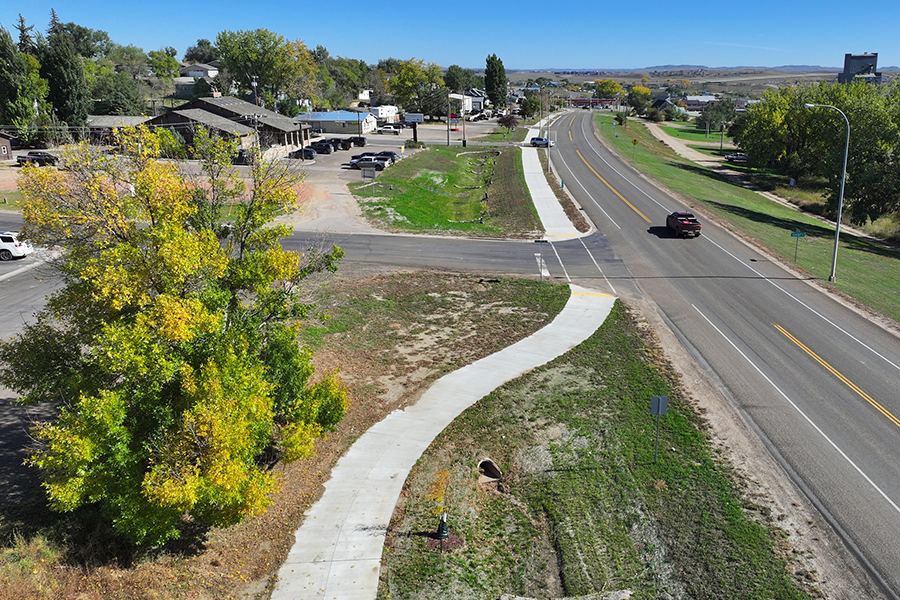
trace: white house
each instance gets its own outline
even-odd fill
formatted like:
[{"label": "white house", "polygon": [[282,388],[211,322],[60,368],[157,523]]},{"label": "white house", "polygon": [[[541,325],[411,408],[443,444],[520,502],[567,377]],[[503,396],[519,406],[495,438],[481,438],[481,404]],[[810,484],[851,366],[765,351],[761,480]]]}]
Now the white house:
[{"label": "white house", "polygon": [[391,105],[381,105],[383,106],[369,107],[369,110],[376,118],[379,122],[392,123],[397,121],[399,117],[399,112],[398,107]]},{"label": "white house", "polygon": [[218,75],[219,72],[217,68],[206,64],[192,64],[181,67],[180,74],[182,77],[203,78],[212,78]]}]

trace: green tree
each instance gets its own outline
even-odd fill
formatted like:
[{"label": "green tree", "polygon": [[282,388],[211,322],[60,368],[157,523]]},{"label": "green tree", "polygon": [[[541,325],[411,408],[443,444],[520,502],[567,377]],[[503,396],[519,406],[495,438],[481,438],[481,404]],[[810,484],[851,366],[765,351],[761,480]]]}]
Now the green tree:
[{"label": "green tree", "polygon": [[531,93],[520,106],[520,111],[525,118],[529,118],[538,114],[542,109],[542,102],[538,95]]},{"label": "green tree", "polygon": [[116,67],[116,70],[127,72],[135,79],[146,74],[149,63],[148,55],[139,47],[132,45],[125,46],[115,45],[107,55]]},{"label": "green tree", "polygon": [[62,30],[54,13],[46,43],[38,48],[41,77],[49,83],[48,99],[54,110],[57,119],[71,126],[80,127],[85,123],[90,105],[89,87],[85,75],[81,58],[77,54],[71,37]]},{"label": "green tree", "polygon": [[439,66],[433,63],[426,65],[423,61],[412,58],[407,61],[401,61],[395,76],[388,81],[388,89],[393,96],[396,103],[401,106],[409,112],[421,112],[434,116],[446,115],[447,99],[447,90],[443,86],[442,71]]},{"label": "green tree", "polygon": [[633,108],[636,114],[642,114],[647,110],[650,105],[652,96],[651,91],[647,87],[635,85],[630,88],[626,97],[626,103]]},{"label": "green tree", "polygon": [[159,51],[151,51],[148,53],[149,65],[158,78],[165,81],[169,81],[179,76],[180,66],[176,59],[163,49]]},{"label": "green tree", "polygon": [[100,115],[132,115],[137,116],[146,113],[147,108],[146,95],[148,88],[146,84],[133,78],[126,72],[108,72],[101,75],[97,80],[93,90],[94,104],[92,113]]},{"label": "green tree", "polygon": [[36,55],[37,48],[34,36],[32,32],[34,25],[27,25],[25,19],[20,13],[15,27],[19,33],[18,44],[18,49],[21,53]]},{"label": "green tree", "polygon": [[444,75],[444,80],[447,88],[454,92],[465,92],[474,88],[480,88],[483,82],[479,76],[472,69],[464,69],[457,65],[451,65]]},{"label": "green tree", "polygon": [[[274,216],[297,205],[296,178],[285,165],[257,159],[251,169],[251,185],[245,188],[230,166],[235,145],[199,130],[193,144],[206,178],[202,184],[184,177],[177,163],[157,160],[162,145],[173,142],[143,128],[125,131],[117,141],[124,153],[114,162],[97,149],[82,143],[66,150],[67,171],[25,167],[20,179],[24,205],[25,235],[36,243],[60,248],[63,287],[48,298],[47,307],[18,336],[0,344],[0,381],[21,394],[24,403],[55,402],[61,407],[55,420],[36,425],[32,435],[41,443],[28,460],[41,471],[44,488],[55,511],[70,511],[85,505],[96,505],[117,531],[139,544],[157,544],[178,537],[184,515],[205,526],[226,526],[264,510],[277,480],[265,463],[275,450],[288,462],[312,453],[314,440],[339,422],[347,408],[347,395],[333,374],[314,382],[310,353],[297,343],[297,323],[313,309],[299,300],[299,284],[312,273],[335,269],[343,252],[311,249],[306,255],[284,250],[279,242],[291,232],[287,226],[270,224]],[[230,206],[231,221],[222,222],[222,207]]]},{"label": "green tree", "polygon": [[200,64],[207,64],[219,58],[219,52],[208,39],[198,39],[197,44],[193,46],[189,46],[184,56],[184,62]]},{"label": "green tree", "polygon": [[507,100],[507,82],[505,69],[501,60],[494,54],[487,56],[484,80],[485,90],[491,103],[496,107],[501,107],[506,106]]},{"label": "green tree", "polygon": [[737,114],[734,100],[730,98],[724,97],[708,104],[697,118],[696,121],[698,128],[713,132],[717,131],[733,122]]},{"label": "green tree", "polygon": [[222,64],[232,83],[244,92],[256,92],[260,97],[266,92],[272,96],[276,96],[290,84],[294,67],[291,46],[282,36],[265,29],[257,29],[250,31],[224,31],[217,34],[216,45],[220,53]]},{"label": "green tree", "polygon": [[764,93],[763,100],[754,104],[736,120],[730,131],[735,143],[748,155],[748,165],[766,167],[795,178],[811,175],[827,178],[829,188],[828,197],[830,208],[836,211],[840,190],[847,127],[842,117],[833,109],[806,109],[805,104],[833,105],[845,113],[850,123],[851,132],[845,192],[845,213],[851,222],[859,224],[900,210],[900,186],[896,156],[900,147],[900,120],[894,99],[897,93],[896,85],[885,87],[871,86],[861,82],[850,84],[822,83],[814,85],[788,86]]},{"label": "green tree", "polygon": [[8,125],[11,121],[8,115],[9,107],[16,102],[19,96],[19,89],[23,83],[26,73],[26,65],[23,54],[19,51],[9,31],[0,26],[0,123]]}]

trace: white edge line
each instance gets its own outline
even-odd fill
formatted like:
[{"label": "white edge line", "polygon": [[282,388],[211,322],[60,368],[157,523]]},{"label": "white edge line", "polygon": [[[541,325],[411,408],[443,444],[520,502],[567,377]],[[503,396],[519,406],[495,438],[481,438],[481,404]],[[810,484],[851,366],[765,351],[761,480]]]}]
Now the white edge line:
[{"label": "white edge line", "polygon": [[692,306],[709,324],[714,329],[793,407],[854,469],[868,482],[870,486],[880,494],[893,508],[896,512],[900,513],[900,507],[848,456],[823,430],[780,389],[737,345],[730,339],[702,312],[693,303]]}]

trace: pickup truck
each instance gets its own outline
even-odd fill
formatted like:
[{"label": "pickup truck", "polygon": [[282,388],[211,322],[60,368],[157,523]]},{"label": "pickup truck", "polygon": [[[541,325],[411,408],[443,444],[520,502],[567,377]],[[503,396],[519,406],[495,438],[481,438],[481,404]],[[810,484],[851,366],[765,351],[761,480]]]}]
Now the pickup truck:
[{"label": "pickup truck", "polygon": [[17,162],[19,166],[23,166],[26,164],[32,164],[37,166],[56,165],[58,161],[58,157],[50,153],[38,151],[33,151],[21,156],[17,156]]},{"label": "pickup truck", "polygon": [[377,134],[383,134],[392,133],[395,135],[400,135],[400,128],[396,126],[392,125],[386,125],[377,129]]},{"label": "pickup truck", "polygon": [[674,232],[681,237],[698,237],[701,233],[702,225],[692,213],[684,211],[675,211],[667,216],[666,223],[666,227]]}]

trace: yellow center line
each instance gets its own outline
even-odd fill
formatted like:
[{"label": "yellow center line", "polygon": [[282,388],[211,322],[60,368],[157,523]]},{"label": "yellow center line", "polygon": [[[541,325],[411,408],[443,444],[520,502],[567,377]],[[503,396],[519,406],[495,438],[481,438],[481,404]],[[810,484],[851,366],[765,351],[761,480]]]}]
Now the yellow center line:
[{"label": "yellow center line", "polygon": [[782,327],[776,324],[775,327],[778,330],[820,364],[864,399],[877,410],[885,416],[896,425],[900,427],[900,420],[866,393],[839,372]]},{"label": "yellow center line", "polygon": [[647,222],[649,223],[652,221],[642,213],[607,182],[603,177],[598,174],[578,150],[576,148],[576,152],[586,165],[609,189]]},{"label": "yellow center line", "polygon": [[573,141],[571,130],[568,131],[569,140],[572,141]]},{"label": "yellow center line", "polygon": [[[573,116],[570,122],[570,128],[573,125],[576,117],[574,116]],[[571,136],[571,133],[570,134]]]}]

